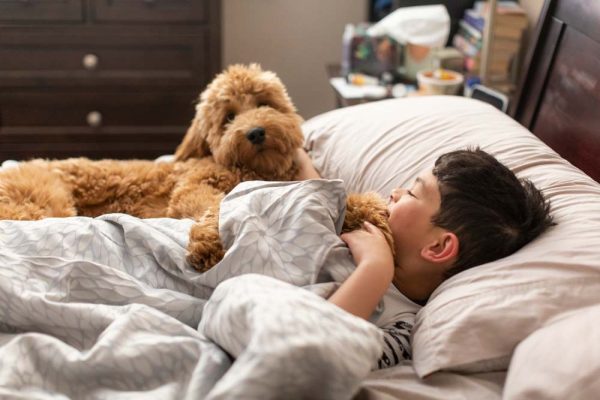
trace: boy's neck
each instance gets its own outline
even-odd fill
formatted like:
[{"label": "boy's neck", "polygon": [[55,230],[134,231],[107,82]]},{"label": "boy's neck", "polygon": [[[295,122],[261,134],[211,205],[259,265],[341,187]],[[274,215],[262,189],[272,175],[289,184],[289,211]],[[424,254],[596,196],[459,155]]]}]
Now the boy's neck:
[{"label": "boy's neck", "polygon": [[401,280],[396,274],[392,281],[393,285],[405,296],[417,304],[424,305],[427,301],[431,294],[441,283],[443,279],[423,279]]}]

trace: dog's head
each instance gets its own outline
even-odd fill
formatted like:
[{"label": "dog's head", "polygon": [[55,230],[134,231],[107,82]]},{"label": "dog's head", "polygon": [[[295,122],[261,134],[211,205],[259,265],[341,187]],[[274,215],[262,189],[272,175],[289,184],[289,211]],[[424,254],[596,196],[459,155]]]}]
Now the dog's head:
[{"label": "dog's head", "polygon": [[196,107],[196,115],[181,144],[176,150],[176,159],[180,161],[193,157],[200,157],[212,155],[216,162],[227,167],[235,167],[253,171],[265,179],[280,179],[287,176],[286,172],[292,170],[294,150],[302,145],[303,139],[300,125],[302,121],[290,99],[283,84],[273,72],[263,71],[257,63],[248,66],[238,65],[232,66],[217,76],[200,96],[200,100]]}]

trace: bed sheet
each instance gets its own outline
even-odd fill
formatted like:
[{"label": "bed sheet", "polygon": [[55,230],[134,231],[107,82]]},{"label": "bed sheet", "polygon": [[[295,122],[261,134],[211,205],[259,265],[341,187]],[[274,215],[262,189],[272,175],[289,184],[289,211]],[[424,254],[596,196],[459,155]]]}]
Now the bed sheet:
[{"label": "bed sheet", "polygon": [[411,363],[395,367],[372,372],[363,382],[360,392],[355,396],[354,400],[391,400],[400,399],[423,400],[451,400],[480,399],[493,400],[502,398],[503,388],[506,377],[506,371],[474,374],[467,375],[449,372],[438,372],[424,379],[419,379]]}]

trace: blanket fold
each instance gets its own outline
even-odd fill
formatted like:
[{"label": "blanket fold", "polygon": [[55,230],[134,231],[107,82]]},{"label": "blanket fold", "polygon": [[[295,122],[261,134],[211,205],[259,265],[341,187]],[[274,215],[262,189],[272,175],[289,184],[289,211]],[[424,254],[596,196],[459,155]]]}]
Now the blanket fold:
[{"label": "blanket fold", "polygon": [[[116,213],[96,218],[80,217],[34,221],[0,221],[0,396],[48,399],[69,398],[113,399],[282,398],[342,398],[350,397],[381,354],[381,333],[373,325],[352,316],[317,295],[328,295],[354,268],[351,257],[335,231],[344,213],[343,189],[339,181],[318,180],[293,183],[253,183],[242,187],[223,202],[224,218],[233,218],[230,233],[229,249],[223,262],[205,274],[198,274],[185,261],[188,234],[193,220],[144,219]],[[236,225],[242,204],[252,204],[254,217]],[[257,238],[256,224],[264,229]],[[326,248],[317,252],[318,245],[326,244]]]}]

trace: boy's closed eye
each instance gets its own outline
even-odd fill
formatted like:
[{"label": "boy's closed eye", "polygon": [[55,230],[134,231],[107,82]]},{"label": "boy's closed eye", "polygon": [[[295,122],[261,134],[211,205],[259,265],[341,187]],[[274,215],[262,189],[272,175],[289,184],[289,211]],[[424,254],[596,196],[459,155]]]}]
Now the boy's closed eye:
[{"label": "boy's closed eye", "polygon": [[401,196],[408,195],[414,198],[418,198],[416,194],[412,190],[406,189],[399,189],[399,188],[393,190],[389,197],[389,203],[394,203],[400,200]]}]

